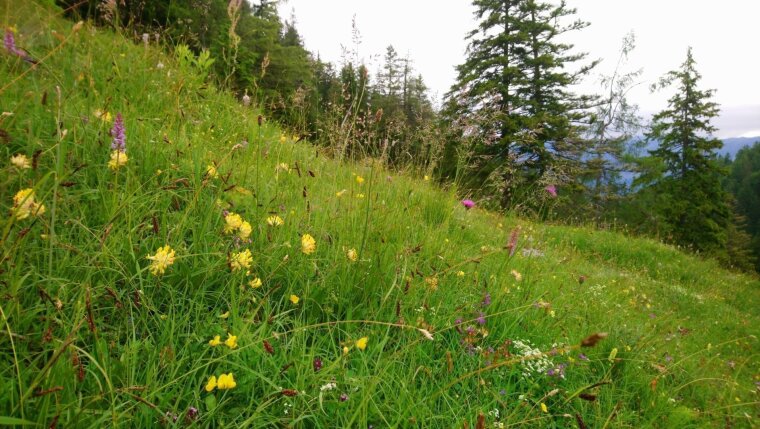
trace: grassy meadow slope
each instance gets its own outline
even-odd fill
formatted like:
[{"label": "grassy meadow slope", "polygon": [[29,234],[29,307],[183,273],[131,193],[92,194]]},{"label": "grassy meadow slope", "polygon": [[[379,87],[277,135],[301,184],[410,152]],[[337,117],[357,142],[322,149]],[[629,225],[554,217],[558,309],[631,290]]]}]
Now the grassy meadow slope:
[{"label": "grassy meadow slope", "polygon": [[[421,178],[386,171],[372,162],[339,163],[306,142],[295,142],[270,121],[258,126],[258,112],[205,82],[202,61],[172,57],[89,23],[77,30],[55,10],[32,1],[0,0],[0,25],[14,30],[16,43],[41,62],[35,67],[3,49],[0,59],[0,423],[44,427],[388,427],[757,427],[760,383],[760,280],[728,271],[655,242],[587,228],[547,225],[460,206],[453,190],[443,191]],[[111,126],[119,111],[125,120],[127,164],[110,170]],[[28,187],[45,210],[18,220],[25,202],[13,197]],[[150,257],[167,244],[176,253],[163,274],[153,272]],[[609,335],[592,347],[580,347],[583,339],[601,331]],[[234,213],[251,224],[250,238],[244,240]],[[17,154],[27,155],[31,168],[9,162]],[[305,233],[315,238],[315,252],[301,244]],[[284,224],[268,225],[267,218],[277,215]],[[248,249],[253,262],[235,256]],[[507,243],[516,238],[513,256]]]}]

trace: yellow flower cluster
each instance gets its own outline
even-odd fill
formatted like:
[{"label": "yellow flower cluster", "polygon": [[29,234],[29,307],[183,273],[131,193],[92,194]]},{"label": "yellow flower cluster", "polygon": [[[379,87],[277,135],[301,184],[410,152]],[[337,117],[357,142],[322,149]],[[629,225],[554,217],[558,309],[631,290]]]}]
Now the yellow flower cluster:
[{"label": "yellow flower cluster", "polygon": [[210,377],[204,389],[208,392],[212,392],[215,388],[221,390],[225,390],[234,388],[237,384],[234,379],[233,375],[234,374],[230,372],[229,374],[221,374],[217,381],[217,377],[213,375]]},{"label": "yellow flower cluster", "polygon": [[[360,350],[363,351],[365,350],[368,344],[368,337],[362,337],[354,342],[354,346]],[[350,349],[348,345],[344,345],[342,351],[343,349],[343,354],[346,355],[349,353]]]},{"label": "yellow flower cluster", "polygon": [[13,156],[12,156],[10,160],[12,165],[17,168],[21,170],[26,169],[31,169],[31,163],[27,157],[23,154],[18,154]]},{"label": "yellow flower cluster", "polygon": [[272,215],[268,217],[267,217],[266,221],[269,226],[278,227],[284,225],[284,222],[282,218],[276,215]]},{"label": "yellow flower cluster", "polygon": [[112,122],[112,117],[111,113],[107,111],[103,111],[99,109],[98,109],[93,112],[93,115],[103,121],[108,123]]},{"label": "yellow flower cluster", "polygon": [[437,277],[433,276],[434,277],[429,277],[425,278],[425,282],[431,290],[435,291],[438,289],[439,281]]},{"label": "yellow flower cluster", "polygon": [[45,206],[35,201],[34,189],[30,188],[26,188],[16,193],[13,199],[13,212],[17,220],[27,219],[30,216],[39,216],[45,213]]},{"label": "yellow flower cluster", "polygon": [[358,253],[357,253],[356,249],[352,248],[346,252],[346,256],[349,260],[353,262],[357,261],[358,257]]},{"label": "yellow flower cluster", "polygon": [[303,234],[301,240],[301,249],[303,253],[308,255],[314,253],[316,250],[316,242],[314,238],[309,234]]},{"label": "yellow flower cluster", "polygon": [[153,275],[162,275],[168,267],[174,263],[175,259],[175,252],[169,245],[165,245],[157,250],[156,254],[147,256],[147,259],[151,260],[150,270]]},{"label": "yellow flower cluster", "polygon": [[227,235],[236,231],[238,232],[238,237],[242,240],[247,240],[250,236],[252,232],[252,227],[250,223],[244,220],[243,220],[241,216],[235,213],[229,213],[225,218],[225,224],[224,231]]},{"label": "yellow flower cluster", "polygon": [[515,270],[511,270],[511,275],[516,279],[514,280],[518,282],[522,280],[522,274]]},{"label": "yellow flower cluster", "polygon": [[128,157],[126,153],[118,150],[113,150],[110,156],[110,160],[108,163],[108,168],[112,170],[116,170],[121,167],[127,164],[128,160]]},{"label": "yellow flower cluster", "polygon": [[228,338],[222,343],[221,338],[218,334],[212,340],[208,341],[210,346],[215,347],[221,344],[224,344],[231,349],[234,349],[238,347],[237,336],[228,333]]},{"label": "yellow flower cluster", "polygon": [[359,349],[363,351],[366,349],[368,341],[368,337],[363,337],[356,341],[355,346]]},{"label": "yellow flower cluster", "polygon": [[252,252],[248,249],[243,250],[245,251],[232,253],[230,257],[230,266],[233,272],[243,269],[249,269],[251,265],[252,261]]},{"label": "yellow flower cluster", "polygon": [[217,178],[218,176],[218,172],[216,168],[213,164],[209,164],[206,169],[206,176],[210,178]]},{"label": "yellow flower cluster", "polygon": [[246,221],[243,221],[238,231],[238,236],[241,240],[245,240],[249,238],[252,232],[252,227],[250,223]]},{"label": "yellow flower cluster", "polygon": [[225,218],[225,228],[224,233],[228,234],[238,229],[242,224],[243,220],[240,215],[233,213],[229,213]]}]

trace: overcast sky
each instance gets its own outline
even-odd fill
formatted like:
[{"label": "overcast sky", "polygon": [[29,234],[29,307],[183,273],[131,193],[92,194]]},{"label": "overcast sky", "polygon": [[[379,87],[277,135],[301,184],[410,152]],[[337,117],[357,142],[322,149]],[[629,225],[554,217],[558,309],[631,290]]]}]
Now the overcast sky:
[{"label": "overcast sky", "polygon": [[[578,51],[589,52],[589,58],[599,58],[604,61],[587,80],[581,89],[587,92],[597,90],[597,75],[614,70],[623,36],[633,30],[638,45],[628,61],[628,70],[643,69],[642,84],[631,93],[631,99],[640,105],[642,112],[650,114],[664,108],[671,92],[650,93],[648,86],[668,71],[677,68],[685,59],[687,47],[692,45],[698,69],[703,75],[702,88],[716,88],[715,101],[720,103],[723,111],[720,119],[715,121],[719,137],[760,136],[760,53],[758,49],[760,18],[760,0],[567,0],[568,6],[578,8],[577,17],[590,22],[590,26],[571,37]],[[387,45],[392,44],[401,55],[408,55],[436,98],[440,100],[456,78],[455,66],[463,62],[466,45],[464,35],[476,26],[471,0],[287,0],[280,3],[280,15],[286,20],[294,13],[296,24],[307,48],[325,60],[341,64],[343,47],[352,48],[351,22],[354,15],[361,38],[359,55],[375,74]]]}]

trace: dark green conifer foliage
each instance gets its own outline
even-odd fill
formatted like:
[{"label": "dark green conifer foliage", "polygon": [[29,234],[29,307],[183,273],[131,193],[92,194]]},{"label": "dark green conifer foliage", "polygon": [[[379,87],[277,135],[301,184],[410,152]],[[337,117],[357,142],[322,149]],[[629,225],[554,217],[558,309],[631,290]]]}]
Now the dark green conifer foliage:
[{"label": "dark green conifer foliage", "polygon": [[652,187],[655,192],[666,197],[667,203],[657,208],[668,228],[670,237],[675,243],[705,252],[720,253],[725,249],[728,228],[731,221],[731,212],[726,195],[720,183],[726,172],[718,163],[716,151],[722,147],[722,142],[711,135],[717,129],[709,122],[719,114],[718,105],[711,100],[714,90],[703,90],[698,87],[701,76],[695,67],[696,63],[689,48],[686,60],[679,70],[669,72],[659,83],[659,87],[677,86],[676,92],[669,100],[668,107],[653,117],[651,129],[646,135],[647,141],[658,143],[658,148],[649,152],[651,156],[663,165],[663,172],[654,177]]},{"label": "dark green conifer foliage", "polygon": [[760,227],[760,141],[751,146],[743,148],[738,152],[734,161],[730,166],[730,174],[727,181],[727,188],[733,195],[736,201],[736,209],[738,216],[746,222],[739,226],[751,236],[751,242],[750,246],[756,258],[755,269],[760,272]]},{"label": "dark green conifer foliage", "polygon": [[548,173],[562,164],[576,161],[583,151],[577,135],[579,122],[584,118],[588,98],[575,96],[568,88],[597,63],[579,67],[575,72],[570,72],[571,65],[585,58],[585,54],[571,54],[572,46],[558,40],[563,33],[584,28],[587,24],[581,21],[563,24],[576,10],[567,8],[564,2],[557,5],[537,0],[474,0],[479,26],[467,35],[469,42],[466,61],[458,67],[458,81],[447,95],[446,115],[450,124],[466,124],[456,138],[479,136],[473,141],[471,183],[475,187],[487,186],[499,192],[502,207],[513,205],[517,188],[533,187]]}]

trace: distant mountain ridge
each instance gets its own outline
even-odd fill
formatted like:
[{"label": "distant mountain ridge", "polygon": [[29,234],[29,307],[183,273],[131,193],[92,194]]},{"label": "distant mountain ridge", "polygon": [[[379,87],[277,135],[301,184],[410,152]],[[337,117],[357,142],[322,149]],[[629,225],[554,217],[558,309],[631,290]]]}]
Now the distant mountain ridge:
[{"label": "distant mountain ridge", "polygon": [[[735,137],[720,139],[723,143],[723,147],[718,152],[719,155],[729,155],[731,159],[734,159],[739,150],[740,150],[744,147],[750,146],[756,142],[760,142],[760,136],[754,137]],[[646,154],[646,151],[657,149],[657,142],[649,142],[640,152],[641,155]],[[644,137],[637,137],[631,142],[641,141]]]},{"label": "distant mountain ridge", "polygon": [[738,137],[721,139],[723,142],[723,147],[718,151],[722,155],[728,154],[732,159],[734,159],[739,150],[746,146],[750,146],[756,142],[760,142],[760,135],[755,137]]}]

